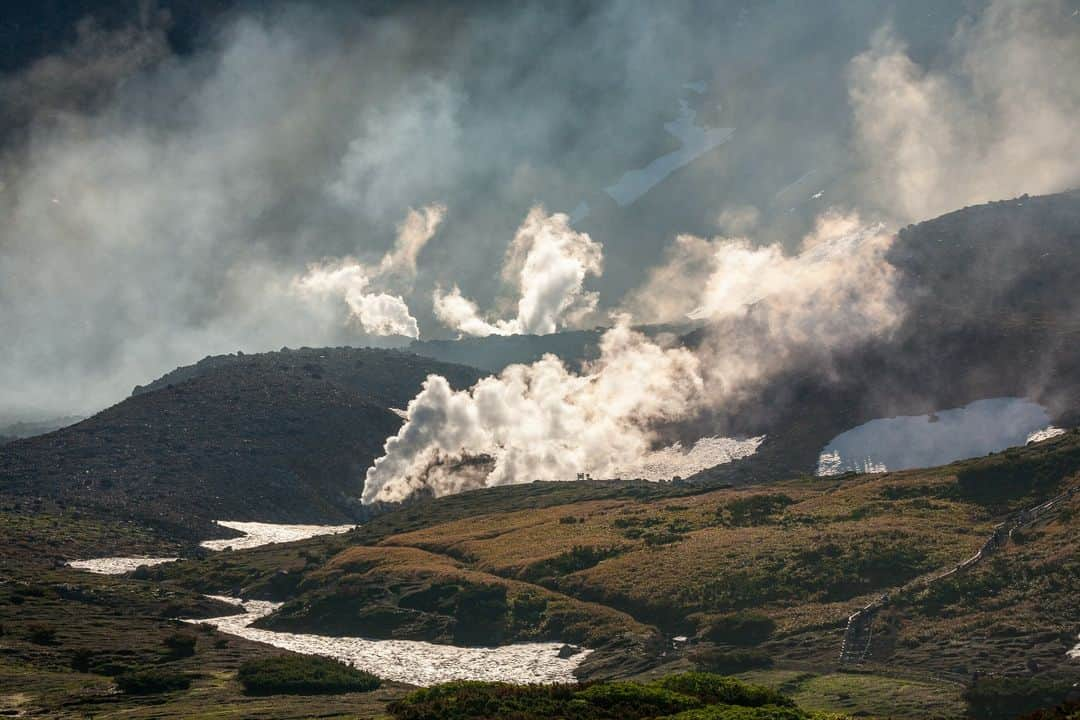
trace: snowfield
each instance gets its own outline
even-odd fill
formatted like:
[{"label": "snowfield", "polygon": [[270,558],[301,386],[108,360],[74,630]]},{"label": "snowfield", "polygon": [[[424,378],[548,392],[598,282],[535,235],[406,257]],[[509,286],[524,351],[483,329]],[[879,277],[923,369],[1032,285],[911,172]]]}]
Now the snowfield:
[{"label": "snowfield", "polygon": [[342,533],[353,529],[356,525],[290,525],[254,522],[224,521],[217,521],[218,525],[245,533],[245,537],[211,540],[200,543],[203,548],[219,551],[230,547],[234,550],[248,549],[272,543],[292,542],[321,535]]},{"label": "snowfield", "polygon": [[172,557],[108,557],[95,559],[71,561],[67,563],[69,567],[99,574],[121,574],[133,571],[140,566],[152,566],[176,561],[180,558]]},{"label": "snowfield", "polygon": [[919,416],[902,416],[872,420],[837,436],[820,452],[817,472],[819,476],[840,474],[844,472],[879,472],[945,465],[954,461],[978,456],[1055,437],[1065,432],[1050,425],[1050,418],[1044,407],[1022,398],[1003,397],[976,401],[962,407]]},{"label": "snowfield", "polygon": [[[235,550],[248,549],[272,543],[280,543],[297,541],[320,535],[337,534],[353,529],[355,525],[289,525],[253,522],[225,521],[217,521],[218,525],[245,533],[243,537],[205,541],[200,544],[203,548],[218,551],[228,548]],[[130,572],[142,565],[151,566],[176,561],[177,557],[158,558],[136,557],[108,557],[94,559],[69,561],[67,565],[73,568],[100,574],[121,574]]]},{"label": "snowfield", "polygon": [[351,637],[334,637],[271,631],[250,627],[251,623],[272,613],[281,604],[262,601],[242,601],[231,597],[212,596],[219,600],[239,605],[243,612],[236,615],[206,619],[185,619],[190,623],[206,623],[225,633],[299,653],[331,657],[389,680],[424,686],[456,680],[499,681],[521,683],[576,683],[573,672],[591,651],[586,649],[568,658],[559,658],[561,643],[530,643],[487,648],[472,648],[402,640],[374,640]]},{"label": "snowfield", "polygon": [[723,437],[707,437],[699,439],[688,451],[679,443],[648,453],[639,463],[617,470],[617,476],[624,478],[640,478],[652,481],[670,480],[675,476],[686,478],[707,469],[753,455],[766,437],[760,436],[742,440]]},{"label": "snowfield", "polygon": [[608,195],[622,207],[630,205],[674,172],[688,165],[700,157],[731,139],[735,132],[735,128],[707,128],[699,126],[695,123],[696,114],[685,100],[680,100],[680,114],[676,119],[665,124],[664,129],[682,143],[679,149],[655,159],[645,167],[625,172],[617,182],[605,189]]}]

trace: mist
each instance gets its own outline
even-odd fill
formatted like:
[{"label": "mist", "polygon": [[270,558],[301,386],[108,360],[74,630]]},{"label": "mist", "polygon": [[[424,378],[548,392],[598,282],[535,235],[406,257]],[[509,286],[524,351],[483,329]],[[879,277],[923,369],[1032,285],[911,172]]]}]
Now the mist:
[{"label": "mist", "polygon": [[[379,8],[332,3],[242,4],[206,19],[181,51],[172,45],[167,5],[134,7],[126,22],[83,20],[70,43],[15,66],[0,78],[0,328],[7,342],[0,363],[0,414],[16,418],[92,412],[125,397],[133,386],[208,354],[294,346],[400,344],[412,337],[452,337],[464,331],[539,332],[609,323],[609,311],[630,312],[635,323],[696,314],[713,321],[754,307],[755,294],[720,274],[748,271],[736,262],[765,248],[777,278],[828,217],[853,217],[876,238],[905,223],[992,197],[1055,190],[1077,184],[1075,116],[1080,95],[1074,2],[825,3],[592,4]],[[757,336],[788,348],[847,342],[841,321],[757,317]],[[514,241],[531,218],[584,252],[557,278],[522,272],[541,245]],[[718,398],[771,371],[706,349],[687,362]],[[897,311],[888,296],[863,297],[855,335],[879,332]],[[660,160],[667,175],[640,194],[610,194],[624,177]],[[647,427],[671,413],[628,411],[614,425],[647,428],[627,441],[644,453],[655,440]],[[818,314],[838,310],[816,290],[802,297]],[[423,224],[423,242],[402,241],[403,227]],[[648,357],[668,357],[675,348],[657,346]],[[857,255],[886,275],[870,251]]]}]

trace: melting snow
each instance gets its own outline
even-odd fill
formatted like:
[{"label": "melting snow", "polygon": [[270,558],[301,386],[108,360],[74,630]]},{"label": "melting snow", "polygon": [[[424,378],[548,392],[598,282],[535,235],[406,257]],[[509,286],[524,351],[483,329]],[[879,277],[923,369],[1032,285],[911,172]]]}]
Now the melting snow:
[{"label": "melting snow", "polygon": [[679,117],[663,126],[667,131],[682,142],[680,149],[657,158],[644,168],[628,171],[613,185],[604,189],[621,207],[631,204],[672,173],[694,161],[699,157],[729,140],[734,133],[734,128],[703,128],[694,123],[696,114],[685,100],[681,100]]},{"label": "melting snow", "polygon": [[95,559],[70,561],[67,565],[73,568],[100,574],[121,574],[133,571],[140,566],[151,566],[177,561],[177,557],[108,557]]},{"label": "melting snow", "polygon": [[1032,443],[1044,441],[1064,434],[1066,430],[1051,426],[1044,429],[1031,433],[1027,438],[1026,443]]},{"label": "melting snow", "polygon": [[569,222],[572,226],[582,221],[587,218],[591,211],[590,207],[586,201],[581,201],[574,209],[571,213]]},{"label": "melting snow", "polygon": [[218,525],[246,533],[243,537],[227,539],[210,540],[200,543],[202,547],[213,550],[223,550],[230,547],[236,550],[248,549],[272,543],[280,543],[297,541],[320,535],[343,533],[353,529],[356,525],[289,525],[255,522],[217,521]]},{"label": "melting snow", "polygon": [[617,475],[629,478],[640,478],[654,481],[669,480],[677,475],[685,478],[704,470],[739,459],[753,455],[766,437],[760,436],[743,440],[721,437],[708,437],[699,439],[690,450],[686,450],[679,443],[651,452],[635,465],[620,469]]},{"label": "melting snow", "polygon": [[[243,537],[204,541],[201,545],[207,549],[219,551],[230,547],[235,550],[248,549],[272,543],[292,542],[320,535],[343,533],[354,528],[354,525],[289,525],[253,522],[217,521],[217,524],[245,533]],[[134,557],[110,557],[85,560],[70,561],[68,565],[73,568],[101,574],[121,574],[129,572],[143,565],[151,566],[176,561],[176,557],[158,558]]]},{"label": "melting snow", "polygon": [[833,450],[822,453],[819,457],[818,466],[816,474],[820,476],[836,475],[851,471],[862,473],[878,473],[887,472],[888,468],[882,463],[874,461],[870,456],[862,459],[843,459],[838,451]]},{"label": "melting snow", "polygon": [[874,472],[936,466],[1056,436],[1065,431],[1049,426],[1049,415],[1041,405],[1019,398],[996,398],[973,402],[961,408],[945,410],[932,415],[908,416],[873,420],[837,436],[820,452],[817,475],[832,475],[849,471]]},{"label": "melting snow", "polygon": [[489,648],[471,648],[403,640],[374,640],[351,637],[334,637],[271,631],[250,627],[251,623],[273,612],[280,604],[262,601],[243,601],[227,597],[214,597],[219,600],[239,604],[244,610],[243,614],[207,619],[189,619],[184,622],[210,624],[223,632],[299,653],[320,655],[334,658],[386,679],[423,686],[455,680],[499,681],[521,683],[565,683],[576,682],[573,672],[591,651],[587,649],[568,658],[559,658],[560,643],[531,643]]}]

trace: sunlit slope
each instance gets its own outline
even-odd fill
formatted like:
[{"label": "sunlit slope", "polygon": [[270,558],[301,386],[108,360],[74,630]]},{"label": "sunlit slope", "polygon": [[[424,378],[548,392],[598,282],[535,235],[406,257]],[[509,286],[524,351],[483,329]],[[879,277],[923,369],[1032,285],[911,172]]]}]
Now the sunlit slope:
[{"label": "sunlit slope", "polygon": [[[571,483],[491,490],[476,494],[475,514],[462,513],[473,494],[420,503],[388,514],[347,535],[278,548],[261,549],[162,571],[164,575],[209,591],[245,592],[287,601],[283,612],[265,626],[344,635],[378,619],[382,635],[461,641],[481,621],[490,639],[506,641],[543,637],[611,648],[634,640],[626,666],[639,668],[647,655],[659,663],[660,637],[700,635],[703,648],[726,639],[709,630],[735,612],[764,613],[775,626],[760,648],[778,663],[837,665],[846,616],[884,593],[896,593],[897,602],[875,620],[884,628],[866,660],[918,669],[983,669],[1026,662],[1025,647],[1038,655],[1040,671],[1053,672],[1067,665],[1065,638],[1080,630],[1080,615],[1071,601],[1077,589],[1074,500],[1024,531],[998,555],[948,581],[961,589],[951,592],[944,580],[914,593],[899,590],[935,576],[975,554],[1001,521],[1079,483],[1080,433],[1074,431],[1054,440],[940,468],[874,475],[795,479],[763,486],[706,490],[683,487]],[[1007,642],[975,642],[996,624],[1009,627]],[[932,649],[943,642],[959,641],[959,650],[942,657]],[[559,627],[565,608],[573,608],[573,624]],[[623,617],[627,632],[614,631],[616,617]],[[1054,634],[1055,650],[1049,653],[1047,633]],[[530,496],[542,507],[523,507]],[[981,581],[985,573],[1007,580]]]}]

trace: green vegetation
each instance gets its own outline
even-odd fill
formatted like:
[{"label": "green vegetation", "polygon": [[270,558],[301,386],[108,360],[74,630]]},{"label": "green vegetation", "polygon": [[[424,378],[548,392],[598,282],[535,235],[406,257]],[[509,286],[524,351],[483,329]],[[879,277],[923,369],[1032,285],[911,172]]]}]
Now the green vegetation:
[{"label": "green vegetation", "polygon": [[[527,580],[540,583],[550,582],[557,577],[593,567],[603,560],[619,554],[622,549],[614,546],[608,547],[599,547],[575,545],[567,552],[531,565],[522,572],[521,578]],[[559,523],[564,524],[565,518],[560,518]]]},{"label": "green vegetation", "polygon": [[1023,717],[1022,720],[1080,720],[1080,702],[1068,702],[1049,708],[1041,709]]},{"label": "green vegetation", "polygon": [[45,623],[36,623],[29,626],[27,634],[27,639],[31,642],[40,645],[51,645],[56,643],[56,630],[55,626]]},{"label": "green vegetation", "polygon": [[293,694],[298,695],[335,694],[350,692],[369,692],[378,688],[382,682],[376,676],[331,659],[315,656],[289,655],[280,655],[247,661],[239,667],[237,677],[247,693],[253,695]]},{"label": "green vegetation", "polygon": [[1045,708],[1054,706],[1065,701],[1069,694],[1074,692],[1074,680],[1053,680],[1017,677],[982,678],[968,687],[964,694],[964,698],[968,705],[970,717],[980,720],[1010,719]]},{"label": "green vegetation", "polygon": [[1063,446],[1054,445],[1045,448],[1027,449],[1014,448],[994,455],[982,462],[966,466],[957,473],[957,481],[961,496],[971,501],[1000,511],[1017,509],[1035,504],[1056,491],[1064,479],[1080,470],[1080,443]]},{"label": "green vegetation", "polygon": [[757,645],[768,639],[775,630],[776,624],[774,620],[768,616],[759,612],[751,612],[746,611],[713,617],[700,632],[702,637],[713,642],[737,645]]},{"label": "green vegetation", "polygon": [[854,716],[878,718],[910,718],[914,720],[926,720],[930,718],[964,718],[966,706],[961,698],[962,686],[953,683],[893,677],[868,672],[819,674],[798,670],[773,669],[752,671],[739,674],[739,679],[772,687],[792,698],[798,706],[823,712],[841,713]]},{"label": "green vegetation", "polygon": [[745,720],[808,720],[816,716],[796,707],[792,700],[771,689],[708,673],[688,673],[666,677],[651,683],[623,682],[598,683],[584,686],[564,685],[513,685],[502,683],[465,682],[448,683],[417,691],[388,707],[395,720],[478,720],[482,718],[514,718],[518,720],[561,718],[568,720],[645,720],[651,718]]},{"label": "green vegetation", "polygon": [[698,668],[704,671],[723,674],[732,674],[749,670],[760,669],[772,667],[773,663],[771,656],[764,652],[756,649],[747,650],[743,649],[729,650],[713,647],[697,649],[691,655],[691,659]]},{"label": "green vegetation", "polygon": [[197,638],[193,634],[177,632],[166,637],[163,643],[168,650],[170,656],[176,659],[188,657],[194,655],[197,642]]},{"label": "green vegetation", "polygon": [[188,675],[174,670],[163,668],[145,668],[126,672],[117,676],[114,680],[122,693],[133,695],[155,694],[184,690],[190,687],[192,681]]},{"label": "green vegetation", "polygon": [[747,526],[763,524],[774,520],[774,516],[795,502],[792,498],[784,494],[756,494],[734,500],[723,505],[716,511],[722,522],[735,526]]}]

